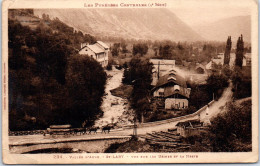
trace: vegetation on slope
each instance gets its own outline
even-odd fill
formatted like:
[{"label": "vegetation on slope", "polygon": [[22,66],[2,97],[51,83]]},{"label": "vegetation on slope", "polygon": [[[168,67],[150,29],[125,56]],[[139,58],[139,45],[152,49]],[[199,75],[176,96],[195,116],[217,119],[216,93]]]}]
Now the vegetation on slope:
[{"label": "vegetation on slope", "polygon": [[75,31],[71,28],[57,19],[52,20],[45,18],[49,23],[47,25],[42,21],[34,31],[27,26],[23,26],[15,19],[9,19],[8,24],[8,35],[9,39],[8,45],[9,49],[8,53],[9,69],[9,130],[16,130],[44,129],[53,124],[72,124],[75,128],[83,125],[91,125],[98,116],[102,115],[102,110],[99,108],[102,100],[106,79],[106,75],[103,69],[98,62],[87,57],[78,56],[74,46],[81,42],[82,40],[91,42],[94,38]]}]

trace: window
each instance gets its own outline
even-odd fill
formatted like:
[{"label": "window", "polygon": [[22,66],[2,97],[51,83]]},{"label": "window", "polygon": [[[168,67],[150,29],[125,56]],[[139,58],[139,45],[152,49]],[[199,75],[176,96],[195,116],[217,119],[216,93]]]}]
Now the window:
[{"label": "window", "polygon": [[164,92],[159,92],[160,97],[161,96],[164,96]]}]

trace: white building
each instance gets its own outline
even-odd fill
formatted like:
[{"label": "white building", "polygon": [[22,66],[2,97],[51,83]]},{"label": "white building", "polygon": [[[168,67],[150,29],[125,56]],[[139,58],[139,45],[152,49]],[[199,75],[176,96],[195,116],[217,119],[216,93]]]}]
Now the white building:
[{"label": "white building", "polygon": [[97,61],[103,66],[101,67],[106,67],[108,64],[108,56],[109,48],[106,44],[101,41],[97,41],[96,43],[91,45],[87,44],[81,44],[81,48],[79,52],[80,55],[85,55],[89,56],[93,58]]}]

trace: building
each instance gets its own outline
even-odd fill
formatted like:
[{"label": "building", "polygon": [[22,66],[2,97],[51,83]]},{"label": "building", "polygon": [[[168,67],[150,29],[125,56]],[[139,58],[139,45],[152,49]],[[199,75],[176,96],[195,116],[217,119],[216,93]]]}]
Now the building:
[{"label": "building", "polygon": [[209,70],[213,69],[213,64],[220,65],[224,65],[224,53],[219,53],[217,56],[217,57],[212,58],[210,62],[207,64],[206,65],[206,69]]},{"label": "building", "polygon": [[224,53],[218,53],[217,57],[213,58],[212,60],[215,64],[220,65],[224,65]]},{"label": "building", "polygon": [[206,71],[206,69],[202,64],[196,63],[195,71],[200,74],[204,74]]},{"label": "building", "polygon": [[150,61],[153,65],[153,79],[151,85],[155,87],[152,90],[152,94],[154,99],[157,99],[164,102],[164,108],[169,110],[176,109],[184,109],[188,107],[191,88],[187,88],[186,80],[176,72],[175,67],[175,60],[155,59],[151,59]]},{"label": "building", "polygon": [[152,85],[155,86],[158,80],[158,78],[168,73],[166,72],[169,71],[171,69],[175,66],[175,60],[171,60],[159,59],[150,59],[150,61],[153,65],[153,71],[152,69],[153,74],[153,78]]},{"label": "building", "polygon": [[[222,65],[224,64],[224,53],[219,53],[217,57],[216,58],[212,58],[212,60],[206,65],[206,69],[211,70],[212,68],[212,66],[213,64]],[[251,66],[251,53],[245,53],[243,59],[242,67],[243,66]],[[234,67],[235,63],[236,55],[235,53],[230,53],[230,60],[229,65],[230,67]]]},{"label": "building", "polygon": [[243,58],[243,62],[242,66],[251,66],[251,53],[245,53],[244,57]]},{"label": "building", "polygon": [[180,122],[176,124],[177,130],[177,134],[178,134],[183,137],[187,137],[196,135],[200,135],[201,133],[206,131],[208,128],[202,125],[204,124],[198,120],[187,120],[189,121],[181,122]]},{"label": "building", "polygon": [[81,55],[85,55],[89,56],[93,58],[97,61],[103,66],[101,67],[106,67],[108,64],[108,56],[109,48],[106,44],[101,41],[97,41],[96,43],[91,45],[83,43],[82,45],[81,43],[81,49],[79,50],[79,54]]},{"label": "building", "polygon": [[187,87],[186,80],[178,74],[176,72],[173,68],[167,72],[165,72],[169,74],[166,74],[158,78],[158,80],[155,86],[152,90],[153,96],[155,98],[159,98],[164,101],[165,106],[165,109],[184,109],[188,107],[188,100],[190,96],[190,93],[191,89]]}]

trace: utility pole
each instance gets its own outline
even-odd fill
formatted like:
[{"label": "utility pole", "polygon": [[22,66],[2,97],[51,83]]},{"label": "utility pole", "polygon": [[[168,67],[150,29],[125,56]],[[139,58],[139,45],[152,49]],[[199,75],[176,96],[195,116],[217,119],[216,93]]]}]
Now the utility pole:
[{"label": "utility pole", "polygon": [[134,121],[133,134],[133,136],[137,136],[137,126],[136,121],[137,119],[135,114]]},{"label": "utility pole", "polygon": [[160,60],[158,63],[158,76],[157,76],[159,80],[160,76]]}]

